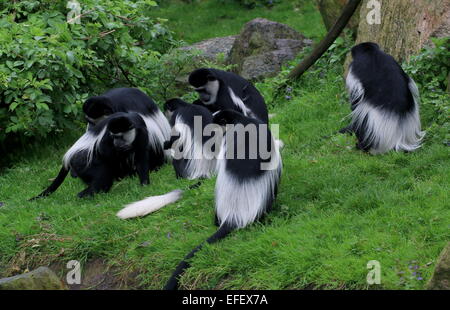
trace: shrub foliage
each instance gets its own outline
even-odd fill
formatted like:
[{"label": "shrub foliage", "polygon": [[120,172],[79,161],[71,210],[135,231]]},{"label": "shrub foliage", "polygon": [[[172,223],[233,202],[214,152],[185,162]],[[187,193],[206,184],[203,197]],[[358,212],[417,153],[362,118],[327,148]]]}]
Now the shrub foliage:
[{"label": "shrub foliage", "polygon": [[[90,94],[98,93],[107,88],[120,85],[145,86],[153,77],[148,73],[144,75],[141,68],[150,60],[154,61],[174,44],[171,36],[162,19],[150,19],[147,13],[156,5],[155,1],[144,0],[140,1],[84,0],[80,11],[74,10],[75,1],[33,0],[5,1],[0,4],[0,144],[8,137],[41,137],[53,132],[70,127],[78,117],[82,103]],[[67,23],[68,17],[80,21],[80,23]]]},{"label": "shrub foliage", "polygon": [[417,83],[420,89],[422,102],[421,106],[422,112],[422,117],[428,126],[427,131],[427,135],[428,139],[438,139],[447,144],[450,142],[450,122],[448,117],[450,110],[449,77],[450,79],[450,38],[446,37],[432,39],[434,46],[424,48],[421,53],[413,57],[409,63],[405,64],[405,69]]}]

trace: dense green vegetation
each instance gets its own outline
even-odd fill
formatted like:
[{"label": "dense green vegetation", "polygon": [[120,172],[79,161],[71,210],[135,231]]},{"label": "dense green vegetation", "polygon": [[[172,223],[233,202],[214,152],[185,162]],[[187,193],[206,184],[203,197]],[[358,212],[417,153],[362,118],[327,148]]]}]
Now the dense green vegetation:
[{"label": "dense green vegetation", "polygon": [[[355,138],[335,133],[347,124],[349,109],[344,88],[342,61],[352,42],[345,37],[336,42],[329,53],[299,81],[282,88],[289,66],[278,76],[256,84],[275,116],[271,122],[280,124],[280,135],[286,146],[283,152],[284,171],[277,201],[273,212],[261,222],[234,233],[224,241],[204,248],[192,261],[192,267],[182,279],[183,288],[192,289],[293,289],[314,288],[337,289],[423,289],[431,276],[437,255],[449,239],[450,215],[448,197],[449,179],[448,118],[449,96],[445,92],[440,72],[448,70],[446,42],[438,42],[437,48],[426,50],[405,67],[414,76],[422,92],[422,112],[423,126],[428,132],[422,149],[412,154],[395,153],[374,157],[355,150]],[[58,171],[61,156],[76,137],[75,133],[31,150],[19,158],[0,174],[0,277],[16,274],[43,265],[76,259],[85,264],[94,259],[103,258],[108,265],[116,267],[116,278],[125,279],[133,272],[138,272],[136,287],[160,289],[180,259],[213,232],[214,179],[208,180],[198,189],[187,191],[181,201],[145,218],[126,221],[119,220],[114,214],[125,204],[147,196],[161,194],[177,188],[184,189],[195,181],[175,179],[172,167],[168,165],[150,175],[151,186],[141,187],[137,178],[129,178],[115,184],[110,193],[98,195],[91,199],[78,200],[75,195],[84,188],[80,180],[69,178],[55,194],[43,200],[28,203],[27,199],[38,193]],[[174,38],[192,42],[210,37],[234,34],[250,19],[261,16],[284,22],[317,40],[325,33],[320,16],[310,1],[298,1],[298,11],[292,1],[283,1],[271,8],[258,7],[243,11],[239,4],[234,2],[219,5],[220,1],[210,0],[184,4],[179,0],[149,12],[150,19],[165,18]],[[382,268],[382,285],[369,287],[366,282],[367,262],[378,259]],[[222,14],[229,17],[213,22],[211,15]]]},{"label": "dense green vegetation", "polygon": [[[175,44],[170,33],[165,27],[162,20],[149,17],[149,11],[156,5],[156,1],[129,1],[91,0],[83,1],[83,8],[73,10],[66,8],[66,1],[45,1],[28,0],[4,2],[0,3],[0,118],[0,151],[6,147],[2,143],[9,137],[8,145],[13,140],[29,141],[26,137],[43,137],[51,133],[59,132],[66,128],[74,128],[73,120],[78,118],[82,103],[89,96],[103,91],[108,88],[121,85],[138,86],[150,91],[155,81],[150,69],[159,63],[160,53],[166,51]],[[79,23],[67,23],[68,19],[75,19],[81,13]]]}]

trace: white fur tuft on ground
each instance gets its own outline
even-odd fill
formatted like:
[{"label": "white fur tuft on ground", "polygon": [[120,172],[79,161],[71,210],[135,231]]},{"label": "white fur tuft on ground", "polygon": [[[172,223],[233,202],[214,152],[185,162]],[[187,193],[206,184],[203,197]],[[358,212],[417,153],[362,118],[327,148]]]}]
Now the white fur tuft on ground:
[{"label": "white fur tuft on ground", "polygon": [[173,203],[179,200],[182,196],[183,190],[175,190],[163,195],[149,197],[137,202],[132,203],[128,205],[117,213],[117,216],[122,219],[126,219],[145,216],[158,210],[169,204]]}]

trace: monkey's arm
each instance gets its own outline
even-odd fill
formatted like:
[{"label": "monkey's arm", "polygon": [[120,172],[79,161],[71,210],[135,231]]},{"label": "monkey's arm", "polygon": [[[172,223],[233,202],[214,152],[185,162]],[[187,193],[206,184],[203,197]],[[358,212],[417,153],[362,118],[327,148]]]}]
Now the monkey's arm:
[{"label": "monkey's arm", "polygon": [[91,165],[90,169],[91,169],[94,177],[86,189],[77,194],[79,198],[90,197],[97,193],[102,192],[108,192],[112,186],[114,179],[113,170],[109,166],[102,162],[99,161]]},{"label": "monkey's arm", "polygon": [[150,171],[149,162],[149,156],[148,152],[144,149],[142,150],[138,150],[135,155],[136,165],[137,172],[140,180],[141,185],[147,185],[150,183],[149,178],[149,169]]},{"label": "monkey's arm", "polygon": [[165,142],[164,143],[164,150],[167,150],[172,148],[173,143],[177,141],[180,137],[180,135],[177,136],[173,135],[172,135],[170,139],[171,140],[169,140]]},{"label": "monkey's arm", "polygon": [[351,134],[349,135],[353,134],[354,130],[353,131],[353,127],[354,126],[350,125],[346,127],[341,129],[339,132],[341,134]]},{"label": "monkey's arm", "polygon": [[55,179],[50,186],[37,196],[30,199],[30,201],[45,197],[49,195],[58,189],[65,179],[69,171],[68,169],[67,169],[63,166],[60,170],[57,177]]},{"label": "monkey's arm", "polygon": [[212,113],[214,113],[220,110],[219,106],[217,104],[213,104],[205,105],[201,100],[197,99],[191,104],[202,106],[206,108]]}]

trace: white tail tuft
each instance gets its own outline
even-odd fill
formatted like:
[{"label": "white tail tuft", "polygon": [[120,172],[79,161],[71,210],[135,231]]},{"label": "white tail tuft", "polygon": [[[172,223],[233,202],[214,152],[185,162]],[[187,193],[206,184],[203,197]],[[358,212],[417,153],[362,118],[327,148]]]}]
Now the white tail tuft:
[{"label": "white tail tuft", "polygon": [[275,140],[275,144],[278,149],[279,150],[280,150],[284,149],[285,145],[285,143],[281,140]]},{"label": "white tail tuft", "polygon": [[147,215],[160,209],[167,205],[175,202],[181,198],[183,191],[181,190],[175,190],[163,195],[149,197],[137,202],[132,203],[128,205],[117,213],[117,216],[122,219],[127,219]]}]

